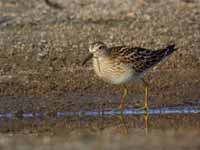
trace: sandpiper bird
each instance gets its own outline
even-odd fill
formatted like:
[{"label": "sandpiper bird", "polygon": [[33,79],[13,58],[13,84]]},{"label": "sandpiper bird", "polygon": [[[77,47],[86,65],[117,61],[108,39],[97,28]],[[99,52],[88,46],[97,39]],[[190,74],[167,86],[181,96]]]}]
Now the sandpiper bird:
[{"label": "sandpiper bird", "polygon": [[152,50],[144,48],[136,47],[121,46],[113,47],[108,47],[102,42],[95,42],[89,46],[89,51],[90,53],[83,62],[82,65],[84,65],[88,60],[93,59],[93,66],[95,71],[97,75],[105,81],[114,84],[122,84],[124,88],[124,90],[123,95],[121,99],[119,108],[123,110],[124,108],[124,101],[127,95],[128,91],[128,90],[125,85],[127,83],[133,80],[138,80],[138,79],[142,81],[145,87],[145,92],[144,107],[141,107],[147,110],[148,108],[148,86],[147,82],[143,79],[144,75],[145,72],[149,69],[174,52],[176,49],[174,44],[170,45],[165,48],[156,50]]}]

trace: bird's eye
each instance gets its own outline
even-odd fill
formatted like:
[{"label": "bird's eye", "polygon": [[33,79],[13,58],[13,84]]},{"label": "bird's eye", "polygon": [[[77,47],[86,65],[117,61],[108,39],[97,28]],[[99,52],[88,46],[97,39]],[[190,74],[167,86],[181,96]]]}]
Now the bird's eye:
[{"label": "bird's eye", "polygon": [[99,49],[103,49],[103,46],[100,46]]}]

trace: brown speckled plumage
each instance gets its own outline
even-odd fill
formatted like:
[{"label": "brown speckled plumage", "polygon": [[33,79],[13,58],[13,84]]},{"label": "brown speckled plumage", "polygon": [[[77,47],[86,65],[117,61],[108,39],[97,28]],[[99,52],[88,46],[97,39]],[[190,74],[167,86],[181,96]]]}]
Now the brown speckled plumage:
[{"label": "brown speckled plumage", "polygon": [[157,50],[153,50],[137,47],[133,47],[121,46],[109,48],[108,51],[110,51],[110,55],[111,59],[116,59],[125,64],[133,65],[132,66],[132,67],[135,71],[139,73],[143,72],[148,69],[152,67],[158,63],[164,58],[169,55],[174,51],[176,50],[175,45],[171,45],[167,47],[166,48]]},{"label": "brown speckled plumage", "polygon": [[107,82],[109,82],[113,84],[123,84],[124,86],[124,91],[123,95],[121,99],[120,107],[123,111],[124,105],[124,101],[128,91],[124,84],[132,80],[136,79],[140,79],[143,81],[145,88],[145,98],[144,109],[148,110],[148,84],[142,79],[141,79],[146,71],[174,52],[176,49],[174,44],[170,45],[165,48],[157,50],[153,50],[137,47],[133,47],[121,46],[108,48],[103,42],[98,42],[91,44],[89,48],[90,54],[83,62],[83,66],[89,59],[93,58],[93,66],[96,74],[102,79]]},{"label": "brown speckled plumage", "polygon": [[156,50],[152,50],[138,47],[134,47],[122,46],[112,47],[108,48],[103,42],[96,42],[92,44],[91,44],[89,48],[89,50],[91,54],[90,55],[83,63],[84,64],[91,58],[93,57],[93,63],[94,69],[97,75],[104,80],[111,83],[116,84],[120,84],[125,83],[133,79],[140,78],[143,73],[158,63],[163,59],[168,56],[173,52],[176,50],[175,45],[170,45],[163,49]]}]

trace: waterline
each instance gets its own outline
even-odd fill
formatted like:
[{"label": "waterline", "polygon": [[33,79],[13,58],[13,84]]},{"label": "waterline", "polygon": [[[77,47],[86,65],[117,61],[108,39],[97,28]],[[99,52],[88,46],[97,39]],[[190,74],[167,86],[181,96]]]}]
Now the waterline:
[{"label": "waterline", "polygon": [[[182,106],[180,107],[170,107],[152,108],[150,109],[146,112],[145,110],[141,109],[131,108],[133,109],[126,109],[123,111],[123,115],[126,116],[134,116],[143,115],[147,113],[148,112],[149,115],[164,115],[183,114],[196,114],[200,113],[200,108],[198,107],[194,107]],[[56,112],[52,115],[51,116],[59,118],[64,117],[73,117],[77,116],[82,117],[96,117],[103,116],[107,117],[112,116],[116,116],[121,115],[122,112],[118,110],[108,110],[106,111],[86,111],[72,112],[68,111],[64,112]],[[18,113],[0,113],[0,118],[5,118],[9,119],[16,118],[32,118],[49,117],[49,113],[37,112],[38,113],[32,112],[25,113],[21,112],[16,112]]]}]

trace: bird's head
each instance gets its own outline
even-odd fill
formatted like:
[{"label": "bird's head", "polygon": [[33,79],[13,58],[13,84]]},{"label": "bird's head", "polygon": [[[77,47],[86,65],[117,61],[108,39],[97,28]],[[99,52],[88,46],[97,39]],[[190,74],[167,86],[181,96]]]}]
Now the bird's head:
[{"label": "bird's head", "polygon": [[85,58],[82,64],[83,65],[93,57],[100,58],[98,57],[102,57],[108,54],[107,48],[106,44],[105,44],[102,42],[97,42],[90,44],[89,49],[90,54]]}]

